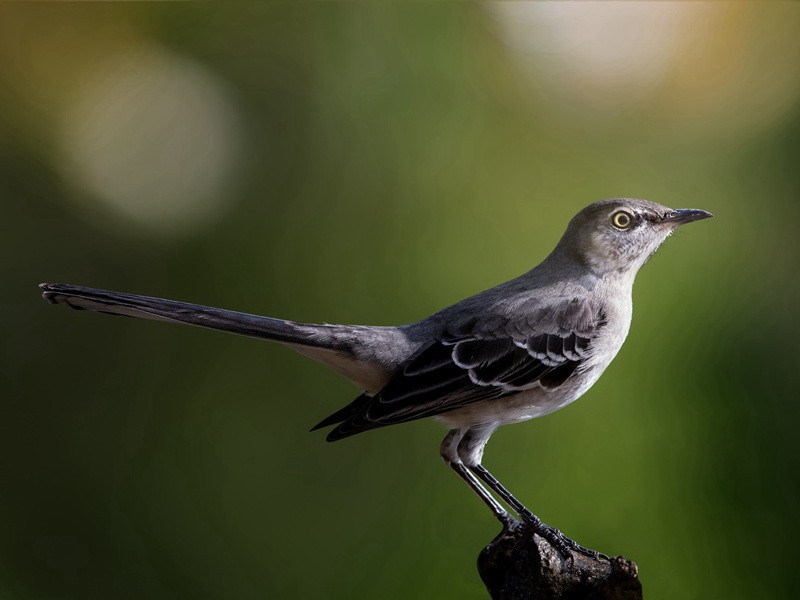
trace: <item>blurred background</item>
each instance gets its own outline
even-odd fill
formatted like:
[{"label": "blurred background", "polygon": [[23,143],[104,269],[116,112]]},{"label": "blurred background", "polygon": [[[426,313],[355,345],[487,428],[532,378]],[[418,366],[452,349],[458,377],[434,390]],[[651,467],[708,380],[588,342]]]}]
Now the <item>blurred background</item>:
[{"label": "blurred background", "polygon": [[587,546],[637,561],[647,598],[796,598],[800,592],[793,553],[798,533],[798,292],[800,160],[800,5],[788,3],[521,3],[418,4],[5,4],[0,7],[0,352],[0,512],[0,596],[13,599],[164,598],[487,598],[474,566],[477,555],[500,529],[483,506],[440,461],[437,448],[444,431],[436,422],[417,422],[330,444],[308,428],[359,393],[333,373],[277,345],[217,333],[49,307],[40,300],[36,283],[59,281],[161,296],[298,320],[379,324],[404,324],[529,269],[548,253],[577,209],[602,197],[629,196],[715,212],[715,219],[685,227],[648,264],[637,279],[633,330],[614,365],[584,399],[544,419],[501,429],[487,449],[485,463],[541,517]]}]

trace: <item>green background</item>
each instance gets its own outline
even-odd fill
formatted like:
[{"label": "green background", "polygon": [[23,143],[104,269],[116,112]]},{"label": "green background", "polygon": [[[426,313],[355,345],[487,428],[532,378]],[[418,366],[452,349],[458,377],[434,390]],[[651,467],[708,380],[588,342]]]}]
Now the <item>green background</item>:
[{"label": "green background", "polygon": [[[486,598],[474,565],[478,552],[498,531],[497,522],[437,456],[443,429],[433,421],[416,422],[329,444],[309,427],[356,396],[357,390],[331,372],[277,345],[217,333],[49,307],[38,298],[37,282],[59,281],[161,296],[298,320],[374,324],[403,324],[529,269],[551,250],[572,214],[591,201],[617,196],[643,197],[677,208],[703,208],[717,216],[679,231],[643,269],[635,287],[633,326],[626,345],[601,381],[582,400],[547,418],[499,430],[488,447],[484,462],[536,513],[585,545],[636,560],[647,598],[797,598],[794,552],[798,532],[798,291],[800,159],[800,7],[794,3],[570,4],[563,14],[551,4],[236,4],[228,5],[0,5],[0,320],[0,598]],[[130,68],[127,92],[111,100],[95,91],[120,74],[109,57],[125,59],[143,49],[178,69],[163,88],[188,73],[186,101],[155,128],[139,126],[160,110],[163,87],[146,85],[146,69]],[[102,191],[87,182],[101,166],[116,174]],[[179,120],[204,97],[213,117]],[[87,131],[89,151],[75,168],[77,138]],[[106,199],[132,186],[124,211]],[[219,123],[217,134],[191,141],[209,123]]]}]

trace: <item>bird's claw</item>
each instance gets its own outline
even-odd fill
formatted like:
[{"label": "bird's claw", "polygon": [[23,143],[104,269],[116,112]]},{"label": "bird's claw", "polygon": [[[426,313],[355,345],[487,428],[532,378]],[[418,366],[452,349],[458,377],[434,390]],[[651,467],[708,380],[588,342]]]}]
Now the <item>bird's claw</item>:
[{"label": "bird's claw", "polygon": [[499,517],[501,523],[504,530],[510,530],[514,528],[520,522],[509,514],[507,513]]},{"label": "bird's claw", "polygon": [[543,538],[564,558],[571,562],[574,560],[574,552],[595,560],[610,560],[608,556],[595,550],[584,547],[565,535],[558,529],[544,523],[537,517],[528,511],[527,513],[521,515],[522,519],[531,524],[534,528],[537,534]]}]

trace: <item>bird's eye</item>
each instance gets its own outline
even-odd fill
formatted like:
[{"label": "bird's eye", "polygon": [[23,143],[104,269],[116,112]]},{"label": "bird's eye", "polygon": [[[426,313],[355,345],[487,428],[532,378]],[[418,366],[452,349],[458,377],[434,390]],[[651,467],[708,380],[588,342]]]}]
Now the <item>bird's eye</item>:
[{"label": "bird's eye", "polygon": [[619,211],[612,216],[612,223],[615,227],[619,229],[624,230],[630,227],[633,221],[632,216],[628,213],[624,211]]}]

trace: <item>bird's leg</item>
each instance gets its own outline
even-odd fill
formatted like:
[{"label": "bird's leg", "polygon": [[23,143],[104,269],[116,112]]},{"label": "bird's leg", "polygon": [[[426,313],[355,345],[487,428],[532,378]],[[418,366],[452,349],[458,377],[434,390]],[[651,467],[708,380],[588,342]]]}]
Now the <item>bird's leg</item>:
[{"label": "bird's leg", "polygon": [[484,467],[479,464],[468,465],[469,469],[482,481],[511,507],[524,521],[531,523],[537,532],[549,542],[564,556],[569,556],[569,549],[594,559],[601,558],[609,559],[606,555],[584,547],[568,537],[556,528],[546,524],[519,501]]},{"label": "bird's leg", "polygon": [[544,523],[508,491],[481,463],[485,446],[490,436],[496,428],[496,424],[488,424],[470,428],[462,432],[457,441],[456,453],[462,465],[482,482],[509,506],[525,521],[531,524],[537,533],[553,545],[556,550],[565,557],[571,557],[570,550],[593,558],[606,557],[598,552],[585,548],[566,536],[557,529]]},{"label": "bird's leg", "polygon": [[452,429],[442,443],[440,451],[443,459],[468,485],[492,511],[495,516],[502,524],[505,530],[514,520],[502,506],[481,483],[475,475],[463,464],[458,456],[457,450],[459,442],[466,431],[465,429]]},{"label": "bird's leg", "polygon": [[448,461],[449,466],[457,473],[484,502],[491,510],[504,527],[507,528],[515,520],[511,516],[502,506],[485,488],[469,469],[460,462],[452,462]]}]

